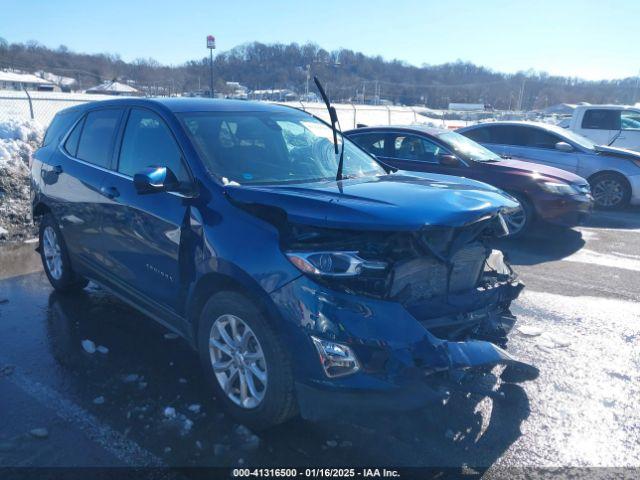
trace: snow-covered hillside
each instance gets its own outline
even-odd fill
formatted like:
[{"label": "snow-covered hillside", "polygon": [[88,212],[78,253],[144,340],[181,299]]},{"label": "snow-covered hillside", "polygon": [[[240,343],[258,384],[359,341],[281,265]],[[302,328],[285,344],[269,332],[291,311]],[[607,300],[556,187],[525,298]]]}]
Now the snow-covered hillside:
[{"label": "snow-covered hillside", "polygon": [[29,198],[29,160],[42,139],[43,129],[38,123],[30,120],[8,120],[0,122],[0,241],[16,240],[33,236],[35,231],[31,220]]}]

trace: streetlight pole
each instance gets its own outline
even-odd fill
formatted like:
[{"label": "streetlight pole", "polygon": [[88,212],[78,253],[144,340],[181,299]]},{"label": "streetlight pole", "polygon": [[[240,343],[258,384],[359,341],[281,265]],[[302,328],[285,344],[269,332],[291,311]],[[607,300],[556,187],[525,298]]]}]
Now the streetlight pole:
[{"label": "streetlight pole", "polygon": [[213,77],[213,51],[216,47],[215,41],[215,37],[212,35],[207,35],[207,47],[210,51],[210,82],[209,80],[210,86],[210,98],[214,98]]}]

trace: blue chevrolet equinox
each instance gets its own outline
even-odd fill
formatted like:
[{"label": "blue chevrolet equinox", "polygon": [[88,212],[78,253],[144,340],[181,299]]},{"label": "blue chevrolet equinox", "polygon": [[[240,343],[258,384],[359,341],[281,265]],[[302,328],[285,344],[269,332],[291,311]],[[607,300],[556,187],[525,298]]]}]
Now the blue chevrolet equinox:
[{"label": "blue chevrolet equinox", "polygon": [[213,393],[240,422],[264,429],[298,414],[313,420],[344,413],[419,408],[448,394],[451,383],[460,382],[466,372],[501,366],[503,381],[522,381],[538,372],[505,352],[506,336],[515,321],[508,308],[523,288],[500,251],[491,248],[493,240],[508,233],[502,216],[518,206],[511,197],[483,183],[455,177],[397,171],[382,164],[314,116],[288,107],[258,103],[203,99],[117,99],[76,106],[57,113],[31,166],[33,216],[40,219],[39,250],[47,277],[54,288],[62,292],[78,291],[93,281],[186,339],[198,353]]}]

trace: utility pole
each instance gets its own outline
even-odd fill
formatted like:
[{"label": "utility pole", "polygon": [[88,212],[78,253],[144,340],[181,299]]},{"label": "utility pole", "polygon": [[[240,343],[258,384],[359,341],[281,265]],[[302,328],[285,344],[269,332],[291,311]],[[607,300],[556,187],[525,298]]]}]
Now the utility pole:
[{"label": "utility pole", "polygon": [[309,102],[309,89],[310,73],[311,65],[307,63],[306,68],[306,78],[305,97],[305,101]]},{"label": "utility pole", "polygon": [[215,37],[212,35],[207,35],[207,47],[210,52],[210,86],[210,98],[214,98],[213,67],[213,51],[216,47],[215,41]]},{"label": "utility pole", "polygon": [[521,111],[523,110],[523,106],[525,87],[526,79],[523,79],[523,81],[521,87],[518,105],[518,110]]}]

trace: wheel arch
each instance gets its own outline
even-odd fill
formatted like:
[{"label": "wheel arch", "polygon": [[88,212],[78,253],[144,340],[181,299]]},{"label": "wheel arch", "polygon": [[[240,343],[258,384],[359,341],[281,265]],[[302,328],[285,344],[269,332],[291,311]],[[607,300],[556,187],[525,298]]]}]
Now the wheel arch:
[{"label": "wheel arch", "polygon": [[267,294],[259,287],[253,288],[244,284],[230,276],[219,272],[211,272],[202,276],[196,283],[192,289],[188,299],[186,311],[191,330],[194,345],[197,345],[199,318],[200,314],[208,299],[217,292],[226,291],[234,291],[246,297],[253,302],[260,311],[264,314],[268,321],[278,324],[281,318],[275,306]]},{"label": "wheel arch", "polygon": [[629,205],[629,203],[634,194],[633,186],[625,174],[615,170],[601,170],[589,176],[587,180],[593,191],[593,181],[598,177],[602,175],[612,175],[618,177],[622,182],[625,186],[627,190],[627,195],[626,199],[623,199],[623,203],[617,207],[623,208]]},{"label": "wheel arch", "polygon": [[506,189],[505,188],[505,192],[519,200],[521,197],[529,204],[532,216],[531,221],[535,220],[540,216],[537,210],[536,203],[532,201],[531,196],[528,192],[522,191],[517,191]]},{"label": "wheel arch", "polygon": [[626,175],[616,170],[600,170],[590,175],[587,180],[590,184],[596,177],[607,174],[614,175],[622,178],[627,187],[631,190],[632,187]]},{"label": "wheel arch", "polygon": [[38,202],[34,204],[32,211],[32,217],[35,221],[35,218],[40,217],[52,212],[51,208],[44,202],[42,201],[38,201]]}]

